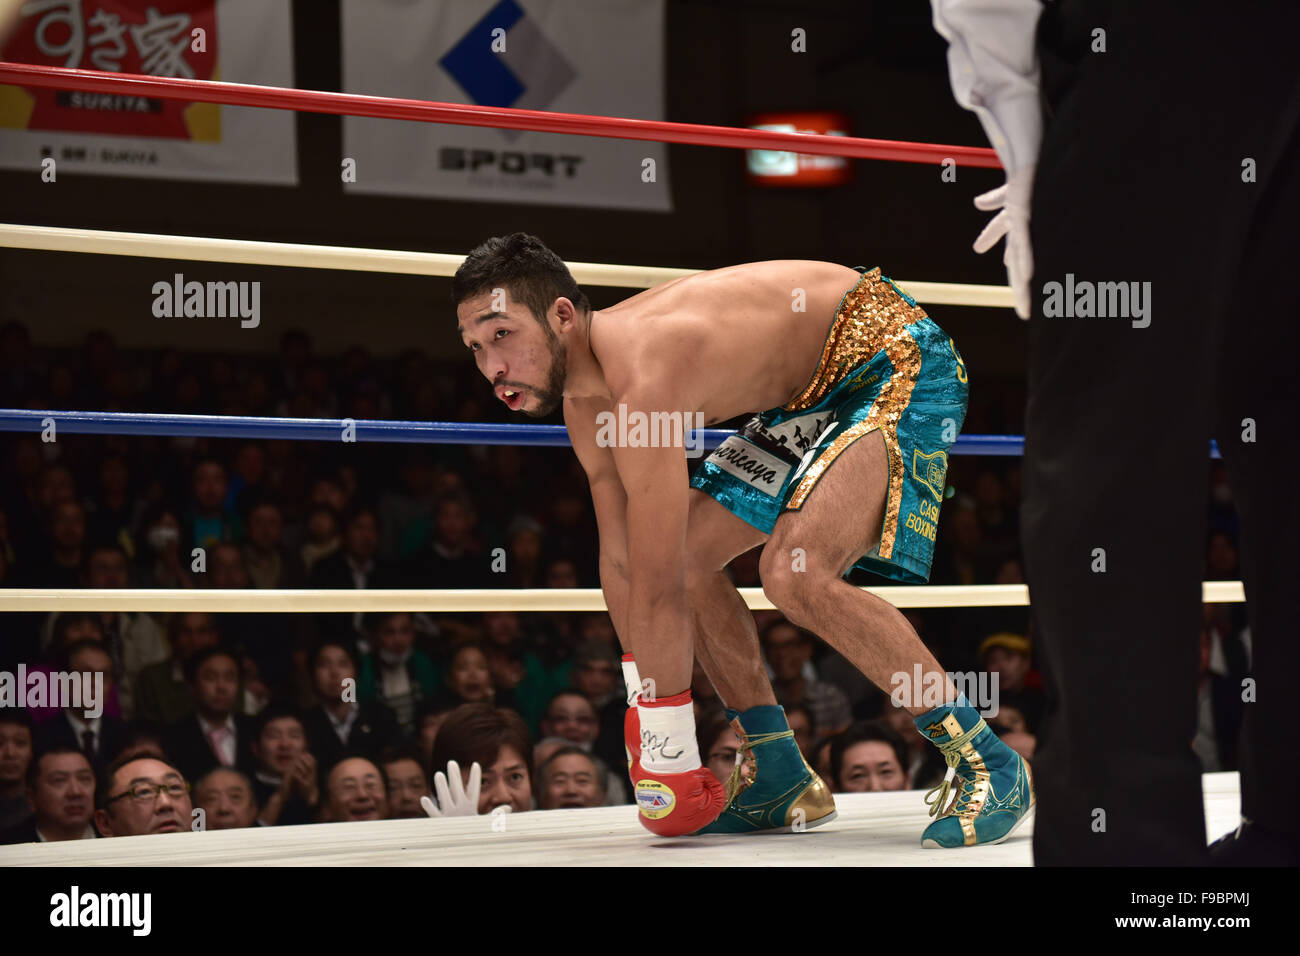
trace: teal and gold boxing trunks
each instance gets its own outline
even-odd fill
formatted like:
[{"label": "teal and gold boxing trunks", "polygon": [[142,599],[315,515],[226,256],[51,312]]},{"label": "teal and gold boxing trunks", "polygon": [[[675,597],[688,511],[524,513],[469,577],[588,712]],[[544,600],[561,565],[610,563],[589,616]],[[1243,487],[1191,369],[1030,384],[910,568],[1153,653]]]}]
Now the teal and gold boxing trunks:
[{"label": "teal and gold boxing trunks", "polygon": [[705,458],[690,481],[755,528],[769,534],[783,511],[801,509],[826,471],[854,441],[879,429],[888,454],[888,486],[882,530],[877,544],[856,563],[858,567],[898,581],[924,583],[929,579],[940,506],[944,496],[948,452],[965,418],[968,396],[967,370],[951,338],[934,323],[912,297],[876,268],[866,273],[842,298],[812,379],[783,406],[760,413]]}]

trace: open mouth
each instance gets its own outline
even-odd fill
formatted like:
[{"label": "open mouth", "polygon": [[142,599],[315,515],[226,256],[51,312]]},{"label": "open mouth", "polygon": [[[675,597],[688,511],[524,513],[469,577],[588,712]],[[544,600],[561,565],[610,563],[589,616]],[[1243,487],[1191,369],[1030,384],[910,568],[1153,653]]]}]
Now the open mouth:
[{"label": "open mouth", "polygon": [[505,404],[512,410],[519,410],[523,402],[523,393],[519,390],[499,387],[497,391],[498,395]]}]

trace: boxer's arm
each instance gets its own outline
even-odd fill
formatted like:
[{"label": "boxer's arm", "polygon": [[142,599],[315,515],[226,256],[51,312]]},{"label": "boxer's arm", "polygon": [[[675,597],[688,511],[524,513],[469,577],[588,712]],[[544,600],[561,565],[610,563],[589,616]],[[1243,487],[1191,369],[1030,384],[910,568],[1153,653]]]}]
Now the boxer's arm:
[{"label": "boxer's arm", "polygon": [[[627,500],[626,512],[628,587],[627,626],[641,676],[653,680],[657,696],[666,697],[689,690],[693,658],[691,624],[686,597],[684,559],[689,500],[689,481],[684,447],[618,447],[612,452]],[[629,421],[637,412],[648,416],[672,408],[672,399],[661,390],[643,390],[626,393],[616,399],[626,405]]]},{"label": "boxer's arm", "polygon": [[627,537],[626,520],[627,498],[622,485],[611,449],[600,446],[596,441],[596,412],[610,409],[604,402],[598,409],[591,402],[565,401],[564,416],[574,450],[588,478],[599,535],[599,569],[601,586],[614,629],[625,653],[634,653],[627,627]]}]

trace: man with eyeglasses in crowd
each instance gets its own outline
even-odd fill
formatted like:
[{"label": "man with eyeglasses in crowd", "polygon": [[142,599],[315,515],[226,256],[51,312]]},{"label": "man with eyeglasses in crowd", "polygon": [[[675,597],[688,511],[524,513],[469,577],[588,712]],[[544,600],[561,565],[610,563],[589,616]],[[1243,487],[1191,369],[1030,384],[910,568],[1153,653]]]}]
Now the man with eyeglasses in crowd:
[{"label": "man with eyeglasses in crowd", "polygon": [[123,753],[111,763],[104,774],[104,783],[93,821],[103,837],[113,837],[185,831],[191,828],[192,807],[189,786],[179,771],[153,752],[134,752]]}]

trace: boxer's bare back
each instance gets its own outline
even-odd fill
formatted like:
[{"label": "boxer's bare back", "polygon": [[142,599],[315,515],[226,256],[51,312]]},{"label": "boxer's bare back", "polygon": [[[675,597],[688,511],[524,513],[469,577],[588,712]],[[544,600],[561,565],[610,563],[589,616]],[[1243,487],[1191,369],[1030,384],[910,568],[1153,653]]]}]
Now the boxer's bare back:
[{"label": "boxer's bare back", "polygon": [[854,269],[831,263],[801,260],[779,260],[734,266],[691,275],[648,290],[604,310],[594,311],[590,329],[591,350],[602,370],[605,389],[593,388],[590,395],[566,389],[566,398],[580,404],[586,399],[618,402],[619,397],[649,387],[671,402],[670,409],[701,412],[706,422],[713,423],[784,404],[807,382],[817,365],[835,311],[844,293],[861,277]]}]

